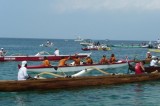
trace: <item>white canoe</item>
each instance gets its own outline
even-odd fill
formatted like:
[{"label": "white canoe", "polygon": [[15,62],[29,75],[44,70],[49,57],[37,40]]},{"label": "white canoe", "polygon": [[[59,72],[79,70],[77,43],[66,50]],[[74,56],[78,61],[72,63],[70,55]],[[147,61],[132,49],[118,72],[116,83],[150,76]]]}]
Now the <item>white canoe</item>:
[{"label": "white canoe", "polygon": [[43,66],[27,66],[28,71],[33,72],[75,72],[80,71],[86,69],[94,69],[96,68],[101,69],[116,68],[126,66],[128,65],[128,62],[126,61],[120,61],[118,62],[117,62],[113,64],[95,64],[89,65],[85,64],[77,66],[72,66],[74,65],[68,66],[58,66],[60,67],[54,66],[47,67]]}]

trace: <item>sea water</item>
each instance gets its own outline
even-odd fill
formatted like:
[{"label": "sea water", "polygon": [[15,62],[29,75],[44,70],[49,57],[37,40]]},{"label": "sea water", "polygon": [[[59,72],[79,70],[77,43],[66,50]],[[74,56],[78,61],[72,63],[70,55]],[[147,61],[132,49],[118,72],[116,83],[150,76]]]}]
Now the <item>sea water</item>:
[{"label": "sea water", "polygon": [[[56,90],[50,91],[35,91],[13,92],[0,92],[0,105],[3,106],[160,106],[159,102],[160,94],[160,81],[147,81],[149,82],[132,83],[128,84],[112,85],[90,87],[63,89]],[[83,53],[87,53],[92,52],[91,56],[94,62],[98,62],[104,53],[108,58],[113,53],[115,54],[117,59],[127,59],[125,58],[132,59],[136,58],[139,59],[144,59],[145,55],[148,50],[147,48],[114,48],[113,46],[111,51],[81,51],[82,46],[77,42],[73,40],[53,39],[49,39],[50,41],[54,43],[54,47],[40,47],[39,45],[46,42],[48,39],[38,39],[6,38],[0,38],[0,48],[4,48],[7,52],[7,55],[21,54],[30,55],[34,55],[38,52],[42,51],[46,51],[53,55],[55,48],[57,48],[60,50],[60,54],[68,54]],[[20,62],[15,62],[0,62],[0,80],[17,80],[17,75],[18,69],[17,65],[22,63]],[[129,67],[125,66],[120,68],[110,69],[104,70],[111,73],[127,73]],[[110,41],[108,42],[99,40],[100,42],[114,44],[137,44],[143,41]],[[28,62],[28,65],[36,65],[41,64],[41,62]],[[57,62],[51,62],[52,64],[57,65]],[[35,73],[29,73],[32,77]],[[157,53],[153,53],[153,55],[160,55]]]}]

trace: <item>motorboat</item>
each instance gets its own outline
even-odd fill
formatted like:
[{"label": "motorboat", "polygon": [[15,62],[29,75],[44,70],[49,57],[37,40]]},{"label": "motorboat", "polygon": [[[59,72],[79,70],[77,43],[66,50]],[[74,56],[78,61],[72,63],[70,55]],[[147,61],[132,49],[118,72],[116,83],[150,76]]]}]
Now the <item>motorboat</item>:
[{"label": "motorboat", "polygon": [[102,45],[93,45],[82,48],[82,50],[86,51],[93,50],[100,50],[107,51],[112,49],[106,45],[100,44]]},{"label": "motorboat", "polygon": [[46,43],[40,44],[41,47],[50,47],[54,46],[54,43],[48,40]]},{"label": "motorboat", "polygon": [[90,46],[91,46],[95,43],[90,39],[87,39],[83,40],[81,43],[80,41],[80,45],[85,46],[83,47]]},{"label": "motorboat", "polygon": [[83,39],[79,36],[78,35],[77,39],[76,39],[73,41],[80,42],[84,40],[85,39]]}]

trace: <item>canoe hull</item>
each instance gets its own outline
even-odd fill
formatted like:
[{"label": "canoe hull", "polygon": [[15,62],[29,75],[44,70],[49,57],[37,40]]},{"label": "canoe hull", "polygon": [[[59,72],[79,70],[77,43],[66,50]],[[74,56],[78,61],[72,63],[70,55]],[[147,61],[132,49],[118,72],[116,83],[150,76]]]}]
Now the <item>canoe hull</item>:
[{"label": "canoe hull", "polygon": [[127,66],[128,64],[127,62],[123,62],[123,63],[107,64],[98,64],[86,65],[72,66],[63,66],[56,68],[55,66],[51,67],[36,66],[27,66],[28,71],[33,72],[73,72],[80,71],[86,69],[92,69],[96,68],[101,69],[118,68],[119,67]]},{"label": "canoe hull", "polygon": [[99,76],[84,77],[66,78],[59,78],[47,79],[35,80],[17,81],[0,81],[0,91],[8,92],[18,91],[26,91],[43,90],[50,90],[68,88],[77,88],[90,86],[107,85],[120,84],[127,83],[140,82],[144,81],[159,80],[160,78],[160,73],[155,73],[157,74],[149,74],[133,75],[135,74],[129,75],[117,75]]},{"label": "canoe hull", "polygon": [[28,61],[43,61],[44,60],[44,56],[45,56],[49,59],[47,60],[53,61],[57,61],[61,59],[63,57],[69,57],[69,56],[73,58],[75,58],[76,55],[77,55],[81,58],[84,58],[88,56],[89,55],[91,55],[91,53],[80,53],[80,54],[68,55],[62,55],[58,56],[52,55],[48,55],[34,56],[29,55],[31,56],[8,56],[0,57],[0,61],[25,61],[23,60]]},{"label": "canoe hull", "polygon": [[108,47],[106,48],[82,48],[83,52],[84,51],[97,50],[95,51],[100,50],[107,51],[112,50]]}]

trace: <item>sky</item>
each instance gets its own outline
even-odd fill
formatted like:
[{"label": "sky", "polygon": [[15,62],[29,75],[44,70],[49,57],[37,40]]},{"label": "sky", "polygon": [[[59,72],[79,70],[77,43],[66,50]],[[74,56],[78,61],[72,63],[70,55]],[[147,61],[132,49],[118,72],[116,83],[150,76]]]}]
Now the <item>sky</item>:
[{"label": "sky", "polygon": [[145,41],[156,40],[160,37],[160,0],[0,0],[0,37],[15,38],[40,38],[63,39],[75,39],[79,36],[84,39],[94,39],[101,40],[105,39],[116,40],[141,40]]}]

